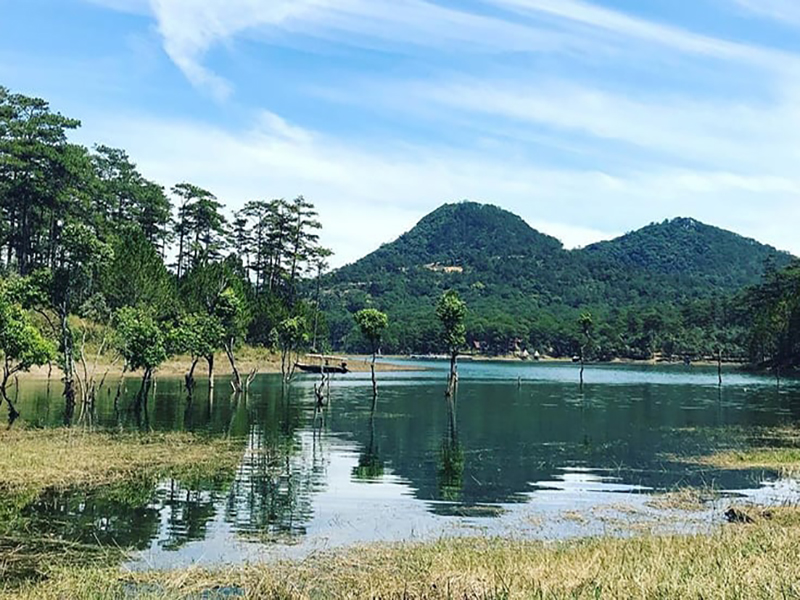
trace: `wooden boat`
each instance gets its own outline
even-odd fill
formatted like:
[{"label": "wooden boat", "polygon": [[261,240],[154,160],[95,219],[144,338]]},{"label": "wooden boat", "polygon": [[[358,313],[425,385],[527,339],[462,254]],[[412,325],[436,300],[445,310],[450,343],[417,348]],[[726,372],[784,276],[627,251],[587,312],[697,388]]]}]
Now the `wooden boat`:
[{"label": "wooden boat", "polygon": [[320,355],[308,355],[305,357],[315,362],[296,363],[295,367],[302,372],[319,374],[323,373],[336,374],[346,374],[350,372],[347,366],[347,359],[339,357]]}]

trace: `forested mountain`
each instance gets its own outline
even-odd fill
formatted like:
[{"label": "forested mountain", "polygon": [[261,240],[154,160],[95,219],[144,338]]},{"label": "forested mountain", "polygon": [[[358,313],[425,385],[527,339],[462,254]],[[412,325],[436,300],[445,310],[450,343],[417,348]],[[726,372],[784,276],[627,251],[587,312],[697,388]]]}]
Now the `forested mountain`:
[{"label": "forested mountain", "polygon": [[732,295],[759,282],[766,266],[781,268],[792,262],[788,254],[730,232],[682,218],[651,225],[611,241],[578,250],[566,251],[558,240],[534,230],[519,217],[494,206],[467,202],[445,205],[423,218],[412,230],[364,258],[329,275],[324,282],[325,304],[334,346],[353,348],[359,344],[349,313],[370,305],[392,314],[393,322],[385,338],[385,351],[433,351],[437,348],[435,324],[427,317],[438,296],[446,289],[456,289],[471,307],[468,328],[471,346],[500,354],[518,346],[559,354],[574,353],[578,336],[574,322],[579,311],[590,310],[600,318],[598,353],[604,356],[645,356],[655,352],[704,353],[722,336],[741,353],[745,348],[734,330],[736,318],[729,305]]},{"label": "forested mountain", "polygon": [[786,266],[791,259],[791,255],[779,252],[774,248],[725,230],[705,224],[690,218],[677,218],[660,223],[655,223],[615,239],[591,245],[578,252],[589,257],[596,270],[608,265],[633,271],[642,271],[652,275],[680,277],[684,288],[688,284],[702,293],[704,288],[736,290],[759,281],[767,264],[772,260],[777,267]]}]

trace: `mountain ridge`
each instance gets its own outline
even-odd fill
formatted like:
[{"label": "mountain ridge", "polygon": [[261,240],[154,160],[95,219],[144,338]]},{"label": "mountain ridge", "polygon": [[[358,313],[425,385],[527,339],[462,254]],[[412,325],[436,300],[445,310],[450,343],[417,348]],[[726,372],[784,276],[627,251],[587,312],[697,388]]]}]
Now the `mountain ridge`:
[{"label": "mountain ridge", "polygon": [[412,229],[359,260],[334,271],[325,278],[325,307],[331,323],[331,340],[334,346],[346,348],[358,337],[352,330],[350,312],[371,305],[389,313],[395,325],[388,338],[392,349],[414,351],[436,346],[435,334],[425,322],[437,297],[446,289],[456,289],[472,308],[468,327],[471,339],[479,341],[498,328],[517,332],[517,338],[575,336],[568,325],[579,310],[590,309],[604,319],[616,318],[621,311],[659,306],[663,313],[687,303],[733,295],[743,288],[758,283],[766,265],[786,266],[794,257],[771,246],[685,216],[652,223],[614,239],[567,251],[559,240],[534,229],[519,216],[497,206],[466,201],[443,205],[423,217]]}]

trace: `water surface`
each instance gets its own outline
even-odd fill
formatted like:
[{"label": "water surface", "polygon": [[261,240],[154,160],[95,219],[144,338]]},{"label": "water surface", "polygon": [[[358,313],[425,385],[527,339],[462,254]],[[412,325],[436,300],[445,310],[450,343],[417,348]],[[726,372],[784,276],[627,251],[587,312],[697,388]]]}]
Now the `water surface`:
[{"label": "water surface", "polygon": [[[707,511],[676,515],[651,505],[652,494],[690,486],[714,489],[767,502],[798,496],[796,486],[770,473],[699,468],[686,460],[726,446],[753,443],[760,427],[796,424],[800,416],[800,386],[790,380],[778,388],[772,378],[729,372],[719,389],[716,370],[701,367],[589,366],[581,389],[575,365],[463,361],[459,389],[455,402],[445,401],[446,363],[413,362],[421,371],[379,373],[380,395],[373,411],[369,374],[353,374],[333,379],[329,406],[316,411],[313,390],[316,377],[304,376],[285,389],[275,375],[258,376],[248,396],[232,396],[222,378],[211,394],[200,381],[194,396],[188,398],[179,379],[160,379],[143,415],[128,410],[138,386],[131,378],[116,409],[110,392],[102,396],[94,415],[72,425],[104,428],[202,432],[242,440],[242,460],[233,480],[202,482],[164,481],[155,486],[142,485],[91,492],[47,493],[25,509],[34,530],[88,543],[116,544],[137,549],[133,567],[230,563],[273,557],[301,556],[315,550],[367,542],[426,539],[446,535],[500,535],[516,537],[554,538],[629,530],[637,522],[679,530],[695,530],[719,521],[719,504],[710,504]],[[48,392],[46,381],[25,382],[18,405],[26,421],[41,428],[63,424],[63,403],[56,385]]]}]

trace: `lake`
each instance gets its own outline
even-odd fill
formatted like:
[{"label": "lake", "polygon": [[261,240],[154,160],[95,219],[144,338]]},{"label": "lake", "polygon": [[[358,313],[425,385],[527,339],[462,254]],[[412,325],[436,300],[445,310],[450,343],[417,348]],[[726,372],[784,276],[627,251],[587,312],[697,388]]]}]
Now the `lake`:
[{"label": "lake", "polygon": [[[577,365],[463,361],[456,401],[445,401],[446,362],[404,362],[421,370],[378,373],[380,394],[373,412],[369,373],[338,376],[331,384],[329,406],[316,411],[312,376],[303,376],[284,389],[277,375],[259,375],[247,396],[233,397],[223,377],[211,395],[201,380],[192,398],[187,398],[180,379],[161,379],[140,418],[127,410],[139,384],[130,378],[117,410],[110,390],[103,392],[91,421],[93,427],[161,431],[184,430],[242,439],[242,461],[233,480],[183,483],[171,480],[92,492],[47,493],[24,509],[35,531],[88,543],[116,544],[136,549],[131,568],[159,568],[304,556],[314,551],[376,541],[421,540],[454,535],[492,535],[548,539],[607,533],[624,534],[645,527],[678,531],[699,530],[721,521],[723,505],[733,496],[766,503],[800,499],[796,484],[768,472],[723,470],[698,466],[690,460],[719,448],[757,443],[759,428],[795,424],[800,420],[800,384],[787,380],[779,389],[773,378],[726,371],[723,388],[718,388],[716,368],[672,366],[588,366],[584,388],[579,387]],[[17,405],[27,422],[40,428],[64,424],[59,382],[25,381]],[[698,512],[667,508],[652,502],[654,495],[689,487],[716,491],[721,497]]]}]

